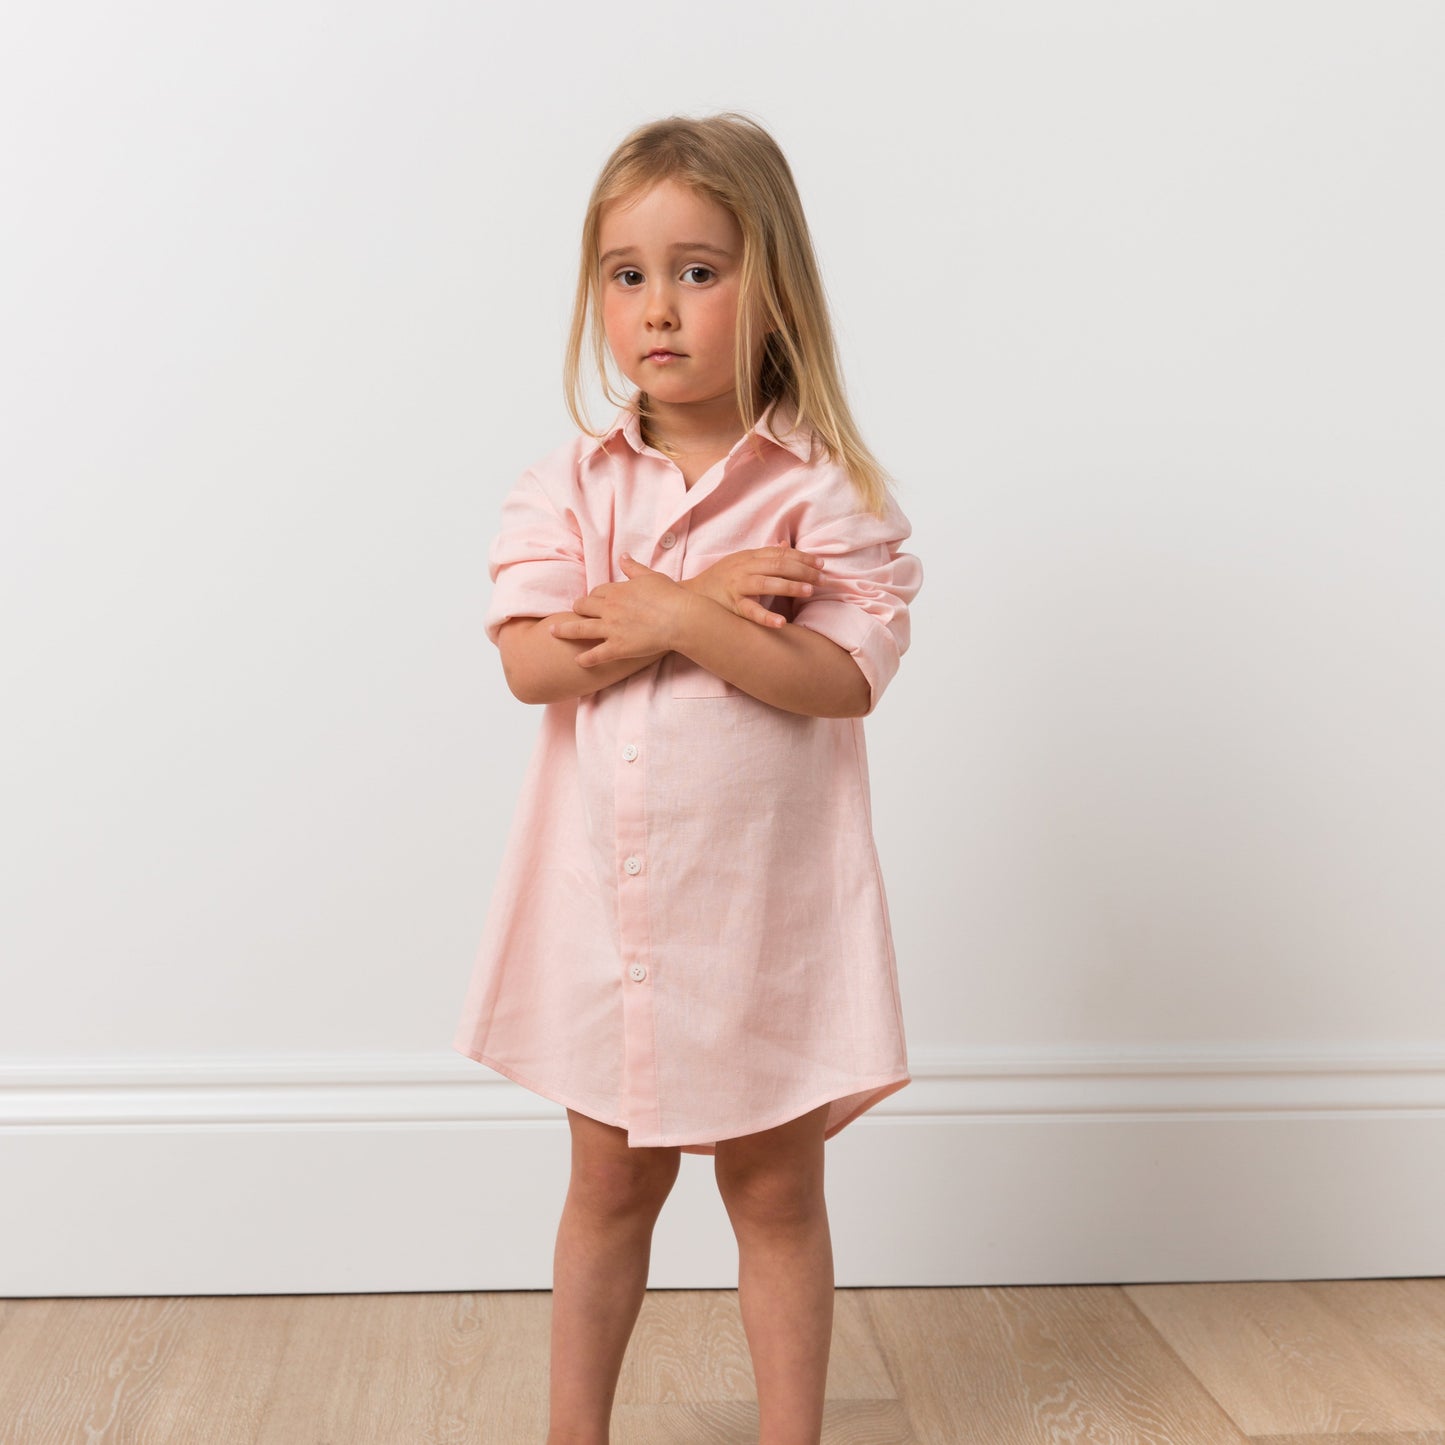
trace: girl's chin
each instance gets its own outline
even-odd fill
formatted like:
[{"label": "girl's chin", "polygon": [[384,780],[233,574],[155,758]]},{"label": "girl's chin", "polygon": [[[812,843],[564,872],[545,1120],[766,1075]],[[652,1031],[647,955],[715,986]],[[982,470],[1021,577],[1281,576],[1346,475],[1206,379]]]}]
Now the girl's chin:
[{"label": "girl's chin", "polygon": [[644,375],[634,380],[635,386],[651,400],[670,405],[696,405],[721,404],[729,398],[730,393],[725,390],[711,391],[707,388],[688,383],[679,378],[666,377],[655,373],[651,376]]}]

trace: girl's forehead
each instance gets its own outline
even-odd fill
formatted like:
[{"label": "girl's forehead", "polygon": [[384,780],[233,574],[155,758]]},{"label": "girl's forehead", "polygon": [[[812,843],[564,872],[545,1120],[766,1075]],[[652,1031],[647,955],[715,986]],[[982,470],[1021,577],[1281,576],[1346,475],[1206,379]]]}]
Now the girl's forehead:
[{"label": "girl's forehead", "polygon": [[686,230],[701,227],[735,236],[740,235],[740,227],[730,210],[712,197],[678,179],[670,177],[642,184],[628,192],[604,202],[599,210],[599,229],[613,232],[632,231],[656,233],[675,228]]}]

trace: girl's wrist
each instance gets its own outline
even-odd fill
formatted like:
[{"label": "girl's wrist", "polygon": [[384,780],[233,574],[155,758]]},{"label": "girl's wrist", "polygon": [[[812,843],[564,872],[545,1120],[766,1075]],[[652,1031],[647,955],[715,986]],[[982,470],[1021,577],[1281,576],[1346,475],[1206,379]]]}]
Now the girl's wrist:
[{"label": "girl's wrist", "polygon": [[712,601],[702,591],[688,585],[688,580],[684,580],[678,584],[680,594],[668,643],[671,651],[684,651],[695,633],[699,609],[707,606]]},{"label": "girl's wrist", "polygon": [[680,579],[676,584],[697,599],[708,601],[720,606],[726,605],[710,591],[703,583],[700,577],[696,576],[688,578]]}]

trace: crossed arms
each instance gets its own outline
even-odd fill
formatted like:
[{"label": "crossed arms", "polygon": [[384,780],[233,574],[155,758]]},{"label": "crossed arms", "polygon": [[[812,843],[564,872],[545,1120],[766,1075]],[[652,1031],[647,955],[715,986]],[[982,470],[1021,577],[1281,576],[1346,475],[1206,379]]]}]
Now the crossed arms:
[{"label": "crossed arms", "polygon": [[[745,594],[809,596],[813,586],[803,578],[823,576],[803,555],[785,547],[731,554],[705,573],[679,582],[627,558],[622,563],[627,580],[601,584],[567,612],[508,619],[497,636],[509,689],[523,702],[538,703],[591,694],[676,651],[759,700],[789,712],[821,717],[852,717],[867,714],[870,685],[849,651],[810,628],[751,620],[771,615]],[[759,571],[759,560],[767,557],[767,570]]]}]

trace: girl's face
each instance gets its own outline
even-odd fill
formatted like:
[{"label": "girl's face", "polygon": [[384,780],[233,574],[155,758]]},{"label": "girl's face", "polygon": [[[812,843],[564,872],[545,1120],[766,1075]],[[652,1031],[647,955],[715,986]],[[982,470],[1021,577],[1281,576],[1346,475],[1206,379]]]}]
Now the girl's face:
[{"label": "girl's face", "polygon": [[[607,203],[601,211],[599,237],[602,318],[607,342],[620,371],[652,400],[667,406],[724,402],[735,397],[735,328],[739,301],[743,235],[735,218],[725,207],[675,181],[665,179],[636,196]],[[749,376],[758,377],[766,337],[757,335]]]}]

